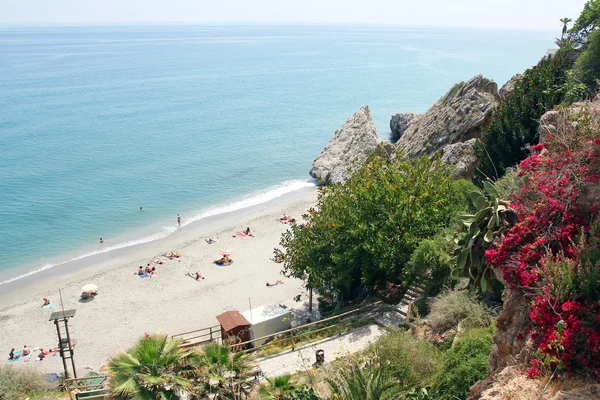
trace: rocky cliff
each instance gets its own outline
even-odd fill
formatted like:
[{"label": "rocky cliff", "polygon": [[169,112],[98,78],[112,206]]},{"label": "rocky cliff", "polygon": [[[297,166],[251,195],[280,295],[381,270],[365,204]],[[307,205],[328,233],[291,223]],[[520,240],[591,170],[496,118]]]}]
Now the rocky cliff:
[{"label": "rocky cliff", "polygon": [[377,135],[376,129],[373,123],[368,106],[363,106],[338,129],[331,140],[322,152],[315,160],[310,171],[311,176],[323,182],[330,182],[334,183],[346,180],[350,176],[353,163],[362,161],[370,154],[379,149],[389,155],[393,150],[389,142],[380,140]]},{"label": "rocky cliff", "polygon": [[[402,151],[405,158],[413,158],[425,155],[432,155],[450,145],[464,142],[480,137],[482,129],[491,118],[495,107],[499,102],[498,88],[496,83],[482,76],[478,75],[467,82],[457,84],[441,98],[424,114],[415,122],[410,124],[396,143],[397,148]],[[463,168],[466,172],[472,168]]]}]

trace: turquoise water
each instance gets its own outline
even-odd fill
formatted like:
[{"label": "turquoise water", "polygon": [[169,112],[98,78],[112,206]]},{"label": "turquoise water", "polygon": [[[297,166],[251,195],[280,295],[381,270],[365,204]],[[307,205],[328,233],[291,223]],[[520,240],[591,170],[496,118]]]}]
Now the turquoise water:
[{"label": "turquoise water", "polygon": [[402,111],[423,112],[455,83],[481,73],[501,83],[535,63],[551,46],[556,32],[523,32],[503,30],[465,30],[360,26],[151,26],[61,27],[0,27],[0,253],[0,282],[71,258],[169,235],[180,212],[184,224],[205,215],[265,200],[308,183],[310,165],[336,130],[358,107],[368,103],[381,138],[388,135],[390,114]]}]

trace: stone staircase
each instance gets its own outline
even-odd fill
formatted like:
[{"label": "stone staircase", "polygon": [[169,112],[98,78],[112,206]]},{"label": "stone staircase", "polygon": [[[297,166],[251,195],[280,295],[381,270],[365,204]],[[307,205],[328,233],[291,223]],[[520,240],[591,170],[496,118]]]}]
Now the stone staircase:
[{"label": "stone staircase", "polygon": [[409,317],[411,310],[410,310],[414,303],[424,296],[425,290],[425,284],[422,282],[414,282],[409,288],[400,302],[397,307],[397,312],[405,318]]},{"label": "stone staircase", "polygon": [[382,327],[397,326],[395,327],[408,323],[411,315],[411,308],[418,308],[419,304],[414,303],[424,302],[425,283],[421,282],[414,282],[409,288],[400,302],[396,306],[391,306],[379,317],[375,319],[375,322]]}]

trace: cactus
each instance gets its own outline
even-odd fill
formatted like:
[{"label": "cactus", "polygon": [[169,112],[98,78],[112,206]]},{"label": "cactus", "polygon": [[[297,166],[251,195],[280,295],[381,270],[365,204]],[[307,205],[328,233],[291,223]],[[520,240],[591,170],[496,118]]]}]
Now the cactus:
[{"label": "cactus", "polygon": [[455,256],[455,265],[450,276],[456,281],[460,276],[468,276],[470,280],[470,287],[475,290],[493,293],[491,282],[495,279],[494,273],[485,263],[485,250],[502,237],[518,220],[518,215],[510,206],[509,202],[499,199],[497,190],[491,182],[483,182],[484,189],[480,191],[474,191],[469,195],[477,211],[477,214],[458,214],[459,219],[462,223],[463,233],[454,239],[458,246]]}]

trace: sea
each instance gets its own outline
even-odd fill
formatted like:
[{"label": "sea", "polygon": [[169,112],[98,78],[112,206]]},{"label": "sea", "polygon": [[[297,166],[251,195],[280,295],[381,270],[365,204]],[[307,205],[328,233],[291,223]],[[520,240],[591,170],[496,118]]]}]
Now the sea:
[{"label": "sea", "polygon": [[501,83],[535,64],[551,48],[557,32],[360,25],[204,25],[174,24],[166,25],[50,26],[0,26],[0,285],[10,285],[22,278],[71,260],[163,238],[175,232],[179,213],[184,224],[262,203],[316,183],[307,175],[312,163],[340,125],[359,108],[368,103],[380,138],[389,137],[389,116],[403,111],[424,112],[456,82],[465,81],[480,73]]}]

